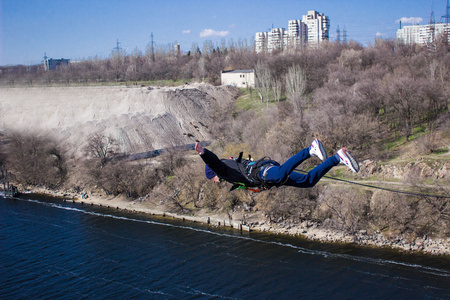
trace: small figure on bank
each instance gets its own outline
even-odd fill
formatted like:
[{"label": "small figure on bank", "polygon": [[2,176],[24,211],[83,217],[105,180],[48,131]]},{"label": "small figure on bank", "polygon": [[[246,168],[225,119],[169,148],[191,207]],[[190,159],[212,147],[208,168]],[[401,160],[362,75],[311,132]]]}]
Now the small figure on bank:
[{"label": "small figure on bank", "polygon": [[[316,138],[308,148],[302,150],[290,158],[284,163],[280,165],[279,163],[266,157],[256,161],[242,159],[242,152],[238,158],[220,159],[212,152],[196,143],[195,149],[205,163],[205,176],[217,184],[222,180],[229,182],[233,184],[231,190],[236,189],[248,189],[256,192],[274,187],[283,185],[304,188],[313,187],[331,168],[340,164],[344,164],[350,168],[353,172],[359,172],[359,165],[357,161],[346,148],[339,149],[336,154],[328,158],[327,154],[321,142]],[[312,156],[316,156],[323,161],[323,162],[304,175],[294,171],[300,164]]]}]

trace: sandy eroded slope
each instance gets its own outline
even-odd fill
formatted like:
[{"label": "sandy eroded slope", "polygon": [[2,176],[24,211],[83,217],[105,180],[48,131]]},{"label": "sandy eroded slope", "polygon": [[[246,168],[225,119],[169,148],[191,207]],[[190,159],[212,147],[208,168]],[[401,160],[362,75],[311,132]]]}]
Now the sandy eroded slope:
[{"label": "sandy eroded slope", "polygon": [[215,103],[230,103],[239,91],[231,87],[216,87],[206,84],[196,84],[179,87],[150,88],[144,87],[50,87],[0,88],[0,130],[7,132],[14,130],[52,135],[79,155],[89,136],[97,133],[111,136],[116,139],[122,152],[133,153],[173,146],[177,144],[192,143],[194,139],[205,140],[211,139],[207,127],[212,121],[210,116],[211,108]]}]

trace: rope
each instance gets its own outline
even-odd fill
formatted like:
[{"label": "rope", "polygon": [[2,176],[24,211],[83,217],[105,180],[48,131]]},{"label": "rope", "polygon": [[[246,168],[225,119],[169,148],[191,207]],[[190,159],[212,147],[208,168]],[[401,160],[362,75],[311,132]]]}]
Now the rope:
[{"label": "rope", "polygon": [[[450,196],[440,195],[434,195],[422,193],[418,193],[405,191],[398,190],[387,188],[360,183],[348,180],[338,178],[324,175],[323,178],[325,178],[343,182],[366,187],[371,188],[397,193],[410,195],[417,196],[423,196],[434,197],[439,198],[450,199]],[[295,169],[295,171],[296,171],[307,174],[308,172],[301,170]]]}]

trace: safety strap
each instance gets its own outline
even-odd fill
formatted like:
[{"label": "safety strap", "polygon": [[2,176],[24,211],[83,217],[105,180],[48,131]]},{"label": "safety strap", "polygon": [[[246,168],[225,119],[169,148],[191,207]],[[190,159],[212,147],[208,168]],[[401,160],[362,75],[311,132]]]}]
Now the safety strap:
[{"label": "safety strap", "polygon": [[260,192],[267,189],[266,187],[260,186],[262,187],[257,187],[253,188],[247,187],[242,183],[239,183],[235,182],[231,188],[230,191],[242,189],[248,190],[253,192],[256,193]]}]

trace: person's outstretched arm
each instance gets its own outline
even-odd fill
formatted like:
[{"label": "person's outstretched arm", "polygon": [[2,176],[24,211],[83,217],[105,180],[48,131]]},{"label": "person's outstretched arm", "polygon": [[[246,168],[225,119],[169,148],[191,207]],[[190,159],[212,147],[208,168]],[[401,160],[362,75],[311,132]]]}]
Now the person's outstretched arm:
[{"label": "person's outstretched arm", "polygon": [[226,176],[228,172],[228,168],[214,153],[203,147],[197,142],[195,146],[195,149],[207,166],[208,165],[219,177],[222,176]]}]

